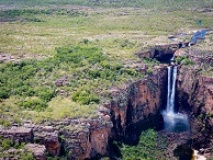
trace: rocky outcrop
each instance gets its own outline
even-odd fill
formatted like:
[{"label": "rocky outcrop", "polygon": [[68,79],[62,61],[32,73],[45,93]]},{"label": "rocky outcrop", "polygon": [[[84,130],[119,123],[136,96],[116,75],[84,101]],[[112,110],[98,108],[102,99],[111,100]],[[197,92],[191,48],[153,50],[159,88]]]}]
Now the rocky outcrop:
[{"label": "rocky outcrop", "polygon": [[145,52],[141,52],[143,51],[137,53],[138,57],[141,58],[148,58],[155,59],[161,62],[166,62],[170,60],[173,56],[176,51],[181,47],[183,46],[181,45],[185,45],[181,43],[180,45],[179,43],[177,44],[162,45],[158,45],[149,49],[149,50]]},{"label": "rocky outcrop", "polygon": [[[153,127],[160,127],[164,124],[160,113],[166,103],[167,81],[167,68],[164,66],[159,66],[154,68],[154,72],[143,79],[135,82],[131,84],[124,89],[114,88],[111,91],[111,101],[98,108],[98,112],[93,117],[74,119],[66,119],[38,125],[29,124],[25,124],[21,127],[0,127],[0,136],[4,138],[9,138],[16,142],[20,143],[23,142],[28,143],[25,148],[33,153],[37,160],[44,160],[46,152],[52,156],[56,156],[67,155],[67,159],[71,160],[76,159],[82,160],[85,159],[94,159],[103,156],[110,156],[110,142],[113,140],[119,140],[128,143],[137,143],[141,130]],[[195,148],[198,147],[208,148],[212,146],[213,124],[213,78],[209,77],[203,76],[200,69],[192,68],[180,66],[177,81],[177,95],[179,110],[187,111],[191,116],[192,138],[195,143],[193,144]],[[199,147],[195,145],[199,143]]]},{"label": "rocky outcrop", "polygon": [[105,119],[104,118],[104,114],[99,117],[90,119],[82,119],[77,121],[75,120],[70,123],[64,127],[60,129],[60,135],[62,146],[64,147],[64,151],[68,154],[68,158],[71,159],[79,159],[94,158],[100,155],[105,156],[103,155],[108,155],[108,151],[107,149],[112,127],[113,126],[110,120],[109,121]]},{"label": "rocky outcrop", "polygon": [[197,149],[204,148],[208,148],[212,146],[213,142],[213,136],[212,138],[213,132],[213,78],[202,75],[202,73],[200,69],[194,69],[185,67],[181,67],[179,70],[178,83],[178,95],[180,110],[185,108],[190,113],[191,117],[191,130],[193,135],[197,135],[194,139],[194,147]]},{"label": "rocky outcrop", "polygon": [[206,65],[209,66],[213,67],[213,53],[211,52],[206,52],[206,53],[200,50],[195,49],[191,48],[185,48],[183,49],[179,49],[174,53],[175,57],[183,56],[188,57],[192,62],[193,60],[194,65],[193,68],[196,68],[204,66],[205,67]]},{"label": "rocky outcrop", "polygon": [[57,130],[54,127],[50,126],[35,126],[33,129],[34,138],[34,142],[38,144],[43,144],[45,146],[48,153],[53,156],[58,156],[60,153],[60,149],[59,134]]},{"label": "rocky outcrop", "polygon": [[96,158],[100,155],[103,156],[108,154],[108,145],[111,133],[111,129],[113,125],[108,115],[109,111],[106,109],[100,108],[99,110],[98,116],[92,118],[84,119],[65,119],[58,122],[48,122],[45,126],[41,125],[25,124],[21,127],[11,127],[7,128],[3,127],[0,127],[0,137],[10,139],[14,141],[19,143],[23,142],[28,143],[25,148],[29,151],[33,152],[33,155],[39,160],[44,160],[46,152],[52,156],[57,156],[66,155],[68,159],[72,160],[75,159],[79,159],[81,160],[89,158]]},{"label": "rocky outcrop", "polygon": [[137,141],[139,136],[137,135],[140,130],[139,128],[143,129],[145,127],[149,128],[154,123],[157,127],[162,121],[158,118],[160,118],[160,110],[162,106],[166,100],[164,95],[166,95],[167,75],[166,67],[157,67],[155,73],[142,80],[137,81],[130,85],[127,89],[123,90],[119,89],[112,91],[111,98],[111,103],[106,105],[106,107],[110,108],[112,113],[112,119],[114,126],[112,135],[114,139],[119,139],[121,140],[134,142],[134,140]]},{"label": "rocky outcrop", "polygon": [[46,149],[44,145],[34,144],[27,144],[25,147],[25,149],[33,153],[33,154],[36,159],[37,160],[46,160],[45,153],[46,153]]},{"label": "rocky outcrop", "polygon": [[12,139],[15,143],[19,143],[19,144],[23,142],[28,143],[28,142],[32,142],[33,140],[33,133],[31,128],[19,127],[13,126],[15,127],[8,128],[4,128],[0,126],[0,136],[4,138]]}]

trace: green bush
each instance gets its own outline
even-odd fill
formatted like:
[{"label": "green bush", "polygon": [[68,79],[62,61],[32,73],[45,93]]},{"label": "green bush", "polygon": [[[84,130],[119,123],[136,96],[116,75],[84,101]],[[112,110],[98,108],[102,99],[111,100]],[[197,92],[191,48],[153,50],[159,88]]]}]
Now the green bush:
[{"label": "green bush", "polygon": [[3,149],[3,150],[7,150],[10,149],[13,145],[13,141],[10,139],[3,139],[1,143],[1,145]]},{"label": "green bush", "polygon": [[119,146],[121,151],[122,157],[123,160],[137,160],[135,159],[142,160],[146,160],[161,159],[166,157],[163,157],[163,152],[158,147],[157,136],[157,132],[152,129],[150,129],[145,131],[141,134],[139,142],[137,146],[131,146],[123,144],[120,146]]},{"label": "green bush", "polygon": [[100,77],[101,75],[101,71],[97,70],[90,70],[89,72],[89,76],[92,78],[96,79]]},{"label": "green bush", "polygon": [[88,91],[82,90],[84,91],[78,91],[73,94],[72,97],[73,100],[82,104],[89,104],[92,103],[90,102],[99,103],[100,99],[99,101],[99,97],[92,93],[89,93]]},{"label": "green bush", "polygon": [[110,62],[111,61],[105,60],[101,61],[100,63],[103,68],[107,68],[110,69],[110,65],[111,67]]},{"label": "green bush", "polygon": [[138,73],[133,69],[129,69],[126,68],[121,70],[123,74],[124,73],[125,73],[132,76],[136,75]]},{"label": "green bush", "polygon": [[32,153],[21,153],[20,155],[20,159],[23,160],[35,160],[35,159]]},{"label": "green bush", "polygon": [[106,58],[105,57],[103,54],[102,54],[100,49],[95,47],[83,47],[77,46],[75,47],[60,47],[56,49],[57,51],[56,59],[57,58],[59,58],[60,61],[72,62],[76,64],[77,68],[78,67],[82,66],[79,64],[81,64],[80,62],[86,59],[89,63],[93,64],[98,63]]},{"label": "green bush", "polygon": [[[101,49],[96,47],[90,46],[91,44],[81,46],[68,46],[56,48],[57,54],[53,57],[38,61],[34,60],[30,60],[17,63],[6,63],[0,64],[0,70],[1,74],[0,79],[0,98],[9,98],[10,96],[17,97],[21,97],[22,101],[18,103],[19,108],[25,110],[23,109],[38,111],[44,111],[46,108],[49,101],[56,96],[57,90],[64,90],[68,93],[70,93],[73,100],[81,104],[100,103],[100,99],[106,98],[106,92],[103,94],[105,90],[113,85],[116,85],[128,80],[128,78],[137,78],[141,75],[134,68],[124,68],[121,62],[114,57],[108,57],[108,55],[103,53]],[[66,85],[58,86],[55,85],[56,80],[64,76],[68,77],[66,80]]]},{"label": "green bush", "polygon": [[11,125],[11,124],[10,120],[3,118],[1,119],[0,120],[0,125],[7,127]]},{"label": "green bush", "polygon": [[55,95],[55,93],[54,89],[49,88],[45,87],[40,87],[35,90],[36,93],[35,94],[41,98],[43,100],[47,102],[51,100]]},{"label": "green bush", "polygon": [[2,88],[1,87],[0,94],[0,99],[5,99],[9,97],[9,92]]},{"label": "green bush", "polygon": [[90,43],[89,42],[89,40],[87,39],[83,39],[83,43],[86,44]]},{"label": "green bush", "polygon": [[188,66],[189,65],[193,65],[194,63],[186,56],[180,56],[176,58],[177,63],[180,64]]},{"label": "green bush", "polygon": [[18,102],[18,104],[19,106],[25,109],[33,110],[38,111],[43,111],[47,108],[47,104],[43,101],[40,99],[29,99],[24,101]]},{"label": "green bush", "polygon": [[184,59],[181,61],[182,66],[183,65],[188,65],[186,66],[190,65],[193,65],[194,63],[188,58]]}]

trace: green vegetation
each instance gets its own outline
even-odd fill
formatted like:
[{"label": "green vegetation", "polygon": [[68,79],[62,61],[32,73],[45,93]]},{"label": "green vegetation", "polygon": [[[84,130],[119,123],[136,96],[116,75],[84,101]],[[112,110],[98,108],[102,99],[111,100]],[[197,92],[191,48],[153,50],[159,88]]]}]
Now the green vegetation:
[{"label": "green vegetation", "polygon": [[207,70],[203,70],[202,73],[204,75],[208,77],[213,77],[213,67],[208,68]]},{"label": "green vegetation", "polygon": [[110,7],[139,7],[148,8],[163,9],[167,8],[168,9],[180,9],[188,7],[201,7],[206,6],[212,4],[212,1],[210,0],[203,0],[199,1],[193,0],[187,0],[183,1],[183,0],[178,1],[170,0],[157,0],[159,1],[153,0],[148,0],[150,1],[144,0],[125,0],[121,1],[117,0],[72,0],[61,0],[60,2],[56,0],[45,0],[41,1],[39,0],[35,0],[32,2],[30,1],[29,3],[28,1],[20,0],[18,2],[14,2],[13,0],[4,1],[6,0],[1,0],[0,3],[6,4],[21,5],[35,6],[54,5],[82,5],[91,6]]},{"label": "green vegetation", "polygon": [[13,139],[8,138],[4,138],[0,137],[0,149],[1,153],[2,151],[10,149],[12,147],[16,149],[22,149],[24,147],[25,143],[17,143],[12,140]]},{"label": "green vegetation", "polygon": [[165,150],[163,149],[166,144],[166,141],[162,139],[160,141],[157,134],[157,132],[152,129],[149,129],[149,130],[142,132],[139,142],[137,146],[131,146],[123,144],[119,147],[121,151],[122,156],[122,160],[131,160],[135,159],[140,160],[146,160],[161,159],[165,159],[163,153]]},{"label": "green vegetation", "polygon": [[[0,90],[2,102],[3,102],[0,107],[2,112],[9,116],[8,112],[4,112],[6,106],[7,107],[7,111],[16,110],[27,116],[26,118],[30,118],[30,113],[34,114],[33,118],[42,120],[46,118],[50,119],[58,117],[73,117],[80,116],[79,114],[90,116],[94,114],[95,104],[98,104],[107,99],[107,89],[114,85],[118,85],[127,81],[131,78],[139,79],[142,75],[135,70],[130,68],[124,68],[121,61],[119,62],[117,58],[109,56],[103,53],[101,49],[90,45],[91,46],[69,46],[56,48],[57,54],[53,57],[38,61],[33,60],[20,62],[21,63],[8,63],[0,64],[1,77],[0,78]],[[71,107],[71,108],[67,110],[55,101],[63,101],[59,98],[57,98],[60,94],[61,90],[71,96],[66,97],[68,103],[61,103],[64,105]],[[8,118],[7,121],[1,121],[1,124],[8,126]],[[55,108],[61,106],[60,112]],[[56,82],[63,78],[59,85]],[[56,106],[51,108],[53,101]],[[10,102],[10,101],[11,97],[16,99]],[[58,115],[52,115],[53,113]],[[16,121],[20,121],[17,118]]]},{"label": "green vegetation", "polygon": [[[129,81],[133,81],[145,77],[131,65],[139,61],[135,55],[136,51],[160,43],[170,43],[167,36],[177,32],[187,32],[198,28],[197,24],[198,20],[202,19],[202,27],[211,28],[213,23],[212,15],[198,10],[205,7],[212,8],[212,0],[181,0],[177,1],[173,0],[72,0],[36,0],[32,1],[20,0],[0,0],[0,94],[0,125],[9,126],[12,124],[21,124],[27,120],[31,120],[35,123],[39,123],[68,117],[71,118],[86,118],[96,116],[96,106],[109,99],[109,90],[112,86],[116,86],[120,87]],[[133,156],[137,157],[139,151],[147,159],[154,158],[159,150],[154,146],[156,138],[154,131],[147,131],[143,135],[139,144],[141,151],[133,147],[123,145],[122,150],[123,155],[128,159],[132,155],[128,155],[127,151],[134,153]],[[145,59],[142,61],[148,66],[146,74],[152,74],[154,70],[153,67],[159,64],[156,61]],[[191,61],[186,57],[178,61],[185,65],[192,65]],[[210,35],[209,41],[205,47],[205,50],[211,50],[212,37]],[[5,149],[12,145],[9,140],[5,140],[2,144]],[[21,159],[31,159],[32,155],[25,154]],[[205,74],[209,74],[213,70],[206,70]],[[153,88],[153,84],[149,81],[149,87]],[[202,44],[198,47],[202,48],[206,44]],[[150,150],[155,148],[156,152]],[[151,157],[146,155],[152,153]],[[152,137],[147,136],[148,132]],[[146,145],[142,145],[146,140]]]},{"label": "green vegetation", "polygon": [[12,147],[13,142],[11,141],[13,140],[8,139],[5,139],[1,140],[1,145],[3,150],[7,150]]},{"label": "green vegetation", "polygon": [[27,153],[20,151],[15,151],[13,154],[9,153],[1,153],[0,158],[4,158],[11,157],[13,158],[14,156],[14,159],[29,160],[36,160],[33,155],[34,154],[30,153],[26,152]]},{"label": "green vegetation", "polygon": [[178,56],[176,59],[177,63],[183,65],[189,66],[194,64],[194,62],[190,60],[187,56]]},{"label": "green vegetation", "polygon": [[146,71],[147,73],[148,74],[152,74],[154,70],[154,67],[160,64],[160,62],[154,59],[147,58],[143,58],[142,61],[147,67]]},{"label": "green vegetation", "polygon": [[[186,32],[190,30],[198,28],[197,23],[198,19],[202,19],[203,27],[212,28],[213,21],[211,16],[202,12],[196,12],[184,9],[173,10],[169,12],[165,10],[151,10],[143,8],[103,8],[95,7],[87,9],[83,7],[63,6],[63,1],[57,1],[58,5],[58,8],[46,4],[50,4],[55,1],[29,1],[22,3],[24,1],[14,1],[7,3],[11,1],[0,0],[0,4],[6,5],[4,10],[0,10],[0,36],[0,53],[3,53],[11,55],[15,57],[25,55],[30,58],[39,59],[39,56],[43,56],[48,57],[56,54],[55,48],[62,46],[89,44],[102,48],[108,54],[119,57],[126,60],[131,59],[135,59],[133,54],[142,47],[146,47],[158,43],[168,43],[167,36],[179,30]],[[200,6],[201,1],[182,1],[176,1],[169,3],[164,3],[164,0],[160,0],[154,3],[157,5],[160,3],[165,4],[170,4],[174,7],[173,3],[187,3],[181,6],[186,7],[189,2],[194,6]],[[152,1],[138,1],[138,3],[149,3],[153,5]],[[45,6],[32,8],[33,4],[38,5],[42,5],[43,2]],[[16,9],[11,8],[13,3],[16,3]],[[32,6],[25,6],[28,2]],[[121,2],[114,1],[119,5]],[[72,5],[72,0],[68,2]],[[135,4],[137,2],[131,2],[131,4]],[[88,1],[88,3],[93,3],[92,1]],[[205,1],[204,4],[209,2]]]}]

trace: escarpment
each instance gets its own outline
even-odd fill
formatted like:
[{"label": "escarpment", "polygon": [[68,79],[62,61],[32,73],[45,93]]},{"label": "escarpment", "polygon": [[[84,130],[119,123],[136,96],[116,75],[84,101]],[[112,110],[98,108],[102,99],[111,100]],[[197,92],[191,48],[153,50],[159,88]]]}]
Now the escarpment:
[{"label": "escarpment", "polygon": [[205,76],[200,73],[199,70],[190,68],[182,67],[181,66],[178,81],[178,97],[179,101],[180,109],[186,108],[191,117],[191,128],[192,134],[197,134],[198,136],[195,140],[195,147],[198,148],[208,148],[212,146],[213,138],[212,140],[213,130],[213,78],[211,77]]},{"label": "escarpment", "polygon": [[[65,119],[57,121],[41,123],[42,124],[25,123],[20,126],[4,127],[0,125],[0,137],[12,140],[14,144],[27,143],[22,152],[31,151],[36,159],[41,160],[46,160],[46,154],[53,157],[62,157],[66,155],[66,158],[71,160],[76,159],[82,160],[87,159],[99,159],[104,156],[110,157],[112,141],[118,141],[129,144],[137,144],[141,131],[151,128],[157,129],[162,129],[163,123],[161,112],[165,108],[168,82],[167,80],[168,74],[166,65],[153,66],[153,72],[146,75],[146,77],[129,85],[125,89],[115,88],[111,89],[110,100],[97,108],[97,114],[93,117],[81,117],[73,119]],[[191,138],[193,142],[192,147],[196,149],[203,148],[203,151],[209,155],[212,149],[213,143],[213,77],[206,75],[202,72],[207,68],[212,65],[212,59],[207,56],[203,58],[193,55],[187,55],[186,51],[178,49],[178,45],[174,46],[168,46],[158,47],[147,54],[149,58],[155,58],[160,61],[166,61],[175,55],[176,57],[181,56],[187,56],[193,63],[193,65],[185,65],[177,62],[178,71],[177,75],[176,100],[176,110],[187,113],[189,117],[191,130],[190,137],[187,133],[187,138]],[[19,157],[11,157],[16,160]],[[178,145],[182,144],[175,143]]]},{"label": "escarpment", "polygon": [[113,91],[111,95],[112,99],[111,103],[107,107],[111,109],[112,115],[111,114],[112,120],[114,125],[112,129],[113,138],[124,141],[133,143],[137,141],[141,130],[146,128],[153,127],[160,127],[162,124],[162,120],[160,114],[160,109],[166,100],[164,95],[166,91],[166,77],[167,75],[166,68],[162,67],[158,67],[153,75],[149,76],[143,80],[140,80],[132,84],[125,90],[119,90]]},{"label": "escarpment", "polygon": [[[45,159],[45,154],[47,153],[51,156],[59,156],[67,155],[67,159],[91,159],[109,155],[110,147],[109,143],[113,140],[120,140],[129,143],[136,143],[142,129],[153,127],[157,127],[163,124],[160,113],[160,109],[165,102],[166,80],[167,73],[165,67],[156,67],[154,73],[146,77],[145,79],[137,81],[129,85],[125,90],[119,89],[115,89],[111,91],[111,101],[107,103],[103,106],[98,108],[98,116],[91,118],[67,119],[51,122],[47,122],[44,124],[35,125],[31,123],[27,123],[20,127],[19,126],[9,127],[0,127],[0,135],[4,138],[10,138],[16,143],[24,142],[30,145],[24,149],[31,151],[37,159]],[[13,131],[17,131],[17,134]]]},{"label": "escarpment", "polygon": [[[98,155],[105,156],[103,155],[108,155],[108,143],[111,133],[112,123],[108,117],[110,116],[106,114],[107,108],[101,113],[100,111],[100,116],[98,117],[86,119],[68,119],[62,120],[58,122],[54,122],[50,123],[37,125],[29,124],[25,124],[21,127],[16,126],[12,127],[0,127],[0,136],[5,139],[11,139],[14,144],[26,143],[27,144],[23,151],[24,153],[27,150],[32,151],[36,159],[41,160],[45,159],[46,153],[51,156],[61,156],[66,155],[68,159],[82,159],[98,157]],[[16,155],[11,159],[17,159]],[[16,150],[13,151],[16,152]]]}]

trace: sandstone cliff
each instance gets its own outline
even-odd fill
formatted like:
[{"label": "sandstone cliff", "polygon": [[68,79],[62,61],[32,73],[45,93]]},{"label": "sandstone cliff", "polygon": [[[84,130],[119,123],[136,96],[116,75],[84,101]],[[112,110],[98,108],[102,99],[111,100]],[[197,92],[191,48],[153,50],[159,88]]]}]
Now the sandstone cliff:
[{"label": "sandstone cliff", "polygon": [[140,132],[143,129],[151,127],[159,127],[162,125],[162,121],[160,113],[161,108],[166,101],[166,88],[167,72],[165,67],[157,67],[155,73],[142,80],[137,81],[132,84],[125,90],[114,90],[111,95],[112,100],[110,104],[105,106],[111,109],[112,115],[112,121],[114,125],[112,131],[113,139],[118,139],[123,141],[132,143],[137,142]]},{"label": "sandstone cliff", "polygon": [[182,66],[182,67],[179,68],[178,84],[177,89],[178,87],[178,95],[180,110],[187,110],[190,116],[191,128],[192,135],[194,136],[193,141],[193,146],[197,149],[203,148],[212,149],[213,139],[212,135],[213,135],[213,77],[203,76],[201,70]]},{"label": "sandstone cliff", "polygon": [[[45,160],[46,150],[49,155],[54,156],[67,155],[67,159],[83,159],[96,157],[99,155],[108,155],[108,144],[111,132],[112,124],[108,115],[109,111],[106,109],[100,109],[98,117],[91,118],[85,119],[66,119],[59,122],[49,122],[46,124],[41,125],[25,124],[20,127],[16,126],[12,127],[0,127],[0,136],[5,139],[11,139],[14,143],[19,144],[23,142],[27,144],[25,149],[32,152],[37,160]],[[13,156],[11,155],[11,159],[19,159],[15,154],[16,150],[14,150]]]}]

